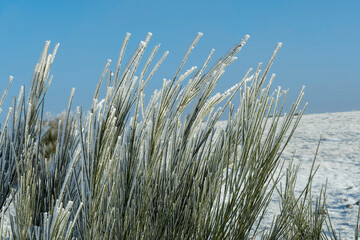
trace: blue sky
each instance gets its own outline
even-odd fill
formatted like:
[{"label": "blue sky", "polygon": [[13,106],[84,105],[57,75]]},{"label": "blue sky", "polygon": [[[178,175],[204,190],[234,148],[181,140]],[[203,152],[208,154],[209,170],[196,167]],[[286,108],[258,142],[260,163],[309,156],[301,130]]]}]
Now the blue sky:
[{"label": "blue sky", "polygon": [[267,62],[278,42],[284,43],[271,71],[278,74],[274,84],[290,90],[288,101],[294,101],[302,86],[306,85],[304,101],[310,102],[306,113],[315,113],[360,110],[360,18],[358,14],[360,7],[360,1],[310,1],[306,0],[298,1],[210,1],[109,1],[15,1],[1,0],[0,8],[0,92],[5,88],[9,74],[15,77],[7,101],[17,94],[20,86],[25,85],[28,89],[33,68],[39,56],[45,41],[51,39],[53,47],[59,41],[60,47],[53,66],[54,79],[46,100],[46,110],[55,113],[60,112],[66,108],[71,88],[76,87],[74,104],[88,107],[105,62],[109,58],[113,60],[113,69],[126,31],[132,33],[127,50],[127,58],[148,32],[153,32],[150,47],[161,43],[158,59],[166,49],[171,53],[147,87],[146,94],[150,95],[153,90],[161,87],[162,79],[172,77],[188,47],[198,31],[204,34],[185,67],[201,66],[212,48],[216,48],[214,61],[219,58],[245,35],[249,33],[251,37],[244,49],[238,55],[238,59],[226,72],[215,91],[223,91],[239,81],[248,69],[256,66],[258,62]]}]

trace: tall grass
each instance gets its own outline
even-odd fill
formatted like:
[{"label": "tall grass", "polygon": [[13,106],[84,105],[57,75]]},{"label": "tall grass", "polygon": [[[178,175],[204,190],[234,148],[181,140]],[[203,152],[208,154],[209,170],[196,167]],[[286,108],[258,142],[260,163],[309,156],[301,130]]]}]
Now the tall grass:
[{"label": "tall grass", "polygon": [[[132,54],[127,63],[123,64],[124,53],[131,34],[126,35],[114,70],[110,71],[110,59],[106,64],[94,93],[91,108],[84,112],[80,106],[72,113],[73,88],[70,97],[66,113],[56,121],[45,121],[43,112],[45,97],[52,78],[50,71],[58,46],[49,54],[50,42],[46,42],[44,49],[35,68],[27,99],[23,86],[9,111],[0,136],[0,167],[1,171],[0,196],[2,236],[14,239],[248,239],[256,238],[271,239],[310,239],[337,238],[330,230],[330,219],[326,216],[325,191],[317,198],[314,211],[314,199],[311,195],[312,171],[308,183],[301,196],[295,196],[296,169],[290,164],[286,172],[286,184],[282,189],[279,184],[284,163],[281,155],[297,126],[305,109],[300,109],[303,90],[285,115],[284,106],[287,92],[278,88],[272,92],[272,85],[275,75],[268,76],[272,63],[281,45],[277,46],[267,65],[263,69],[260,63],[255,70],[250,69],[238,83],[223,93],[213,94],[214,88],[228,66],[236,59],[235,55],[242,49],[249,37],[248,35],[212,66],[208,66],[214,50],[209,55],[201,68],[192,67],[184,72],[182,68],[202,34],[196,36],[175,74],[171,79],[163,81],[161,89],[154,92],[147,104],[144,100],[144,89],[168,54],[164,53],[157,62],[153,63],[159,44],[152,49],[147,59],[142,59],[151,37],[150,32]],[[280,210],[271,227],[263,228],[261,224],[273,194],[279,194],[281,201]],[[14,208],[14,214],[10,216],[11,227],[9,232],[5,231],[4,214],[10,205]],[[214,126],[225,112],[228,108],[227,120],[225,129],[219,129]],[[99,94],[103,84],[107,95],[101,100]],[[234,98],[241,98],[237,107],[232,102]]]}]

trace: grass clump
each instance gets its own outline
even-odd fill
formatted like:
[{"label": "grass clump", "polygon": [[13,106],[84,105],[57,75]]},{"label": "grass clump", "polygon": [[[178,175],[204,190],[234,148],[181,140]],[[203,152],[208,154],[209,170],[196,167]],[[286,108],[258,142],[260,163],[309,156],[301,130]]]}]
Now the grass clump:
[{"label": "grass clump", "polygon": [[[147,105],[144,100],[144,89],[169,52],[165,52],[155,64],[151,64],[160,45],[154,47],[145,61],[140,63],[151,37],[150,32],[133,53],[127,63],[123,66],[123,57],[130,35],[126,35],[114,70],[110,71],[110,59],[106,64],[99,82],[95,90],[91,108],[84,112],[81,107],[71,112],[74,89],[71,93],[66,113],[57,120],[43,120],[43,110],[46,93],[52,79],[50,71],[58,46],[50,55],[48,41],[35,68],[27,100],[22,87],[1,130],[0,147],[1,190],[0,205],[3,211],[13,204],[15,212],[10,218],[11,224],[9,232],[4,232],[2,236],[17,239],[249,239],[257,238],[270,239],[301,239],[335,237],[325,233],[325,224],[328,218],[318,214],[326,209],[325,198],[320,195],[312,212],[311,180],[301,196],[295,197],[294,186],[297,173],[289,165],[284,190],[279,185],[283,163],[281,154],[296,128],[304,111],[299,108],[304,91],[286,114],[282,114],[287,92],[271,88],[275,75],[267,76],[281,44],[278,45],[265,68],[259,64],[255,70],[250,69],[238,83],[223,93],[213,94],[213,90],[227,67],[236,59],[235,55],[242,49],[249,37],[248,35],[212,66],[208,68],[213,49],[200,69],[193,67],[182,73],[182,68],[202,34],[197,35],[172,79],[163,81],[161,89],[154,92]],[[281,200],[280,211],[272,226],[262,228],[261,223],[273,193],[278,193]],[[229,112],[225,129],[219,129],[215,127],[226,108]],[[102,84],[107,88],[105,98],[100,100],[99,94]],[[240,103],[236,108],[232,101],[236,97],[240,97]],[[1,215],[2,229],[7,229],[4,225],[4,215]]]}]

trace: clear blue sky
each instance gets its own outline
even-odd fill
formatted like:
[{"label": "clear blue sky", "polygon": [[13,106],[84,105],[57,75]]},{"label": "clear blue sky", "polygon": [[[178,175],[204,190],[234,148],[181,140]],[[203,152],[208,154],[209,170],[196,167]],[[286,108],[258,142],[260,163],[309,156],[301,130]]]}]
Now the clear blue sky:
[{"label": "clear blue sky", "polygon": [[246,46],[238,56],[238,60],[228,69],[216,90],[221,92],[239,81],[248,68],[256,66],[259,61],[266,63],[279,40],[284,43],[271,71],[278,75],[274,84],[290,90],[289,102],[294,100],[303,85],[307,85],[304,100],[310,102],[306,113],[315,113],[360,110],[360,0],[338,1],[310,1],[306,0],[290,1],[226,1],[187,1],[112,1],[108,0],[98,1],[20,1],[0,0],[0,92],[5,88],[9,75],[13,75],[15,79],[7,99],[9,103],[12,96],[17,95],[20,86],[25,84],[28,90],[33,68],[43,47],[45,40],[51,40],[53,46],[60,41],[60,47],[53,66],[54,79],[47,98],[46,110],[57,113],[66,108],[69,95],[72,87],[76,88],[75,105],[81,105],[87,108],[107,58],[113,59],[113,69],[126,31],[132,33],[128,47],[127,57],[148,32],[154,33],[149,47],[162,43],[158,57],[168,49],[170,54],[158,73],[154,77],[147,87],[146,95],[150,95],[153,90],[160,88],[163,78],[171,78],[197,32],[205,33],[186,66],[201,65],[212,48],[216,50],[215,59],[220,57],[246,34],[251,36]]}]

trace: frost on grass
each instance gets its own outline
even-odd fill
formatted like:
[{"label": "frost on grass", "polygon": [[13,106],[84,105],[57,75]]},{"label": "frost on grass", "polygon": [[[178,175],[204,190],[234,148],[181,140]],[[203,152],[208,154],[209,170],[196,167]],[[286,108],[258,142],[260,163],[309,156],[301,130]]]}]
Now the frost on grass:
[{"label": "frost on grass", "polygon": [[[160,90],[155,92],[146,104],[144,98],[144,89],[168,54],[168,50],[154,63],[160,45],[154,46],[147,58],[143,57],[152,36],[150,32],[124,64],[124,53],[131,34],[126,34],[115,69],[110,71],[111,60],[107,61],[99,82],[94,92],[91,108],[85,112],[80,106],[72,113],[73,88],[66,111],[59,119],[51,120],[44,118],[43,109],[46,94],[52,79],[50,71],[58,46],[49,54],[50,42],[46,42],[44,49],[34,70],[29,93],[26,98],[22,87],[7,116],[1,131],[0,142],[0,182],[1,230],[2,236],[17,239],[247,239],[255,238],[275,239],[336,237],[328,217],[325,213],[326,208],[324,191],[315,199],[311,194],[311,181],[314,174],[311,170],[308,184],[300,196],[295,196],[294,189],[297,169],[290,164],[285,174],[286,182],[284,187],[278,186],[284,162],[280,158],[304,111],[299,109],[303,92],[282,118],[286,92],[279,90],[272,92],[271,88],[275,75],[267,78],[268,73],[281,44],[277,46],[264,70],[261,64],[245,73],[242,79],[223,93],[213,93],[214,88],[228,66],[236,59],[235,55],[239,52],[249,38],[248,34],[217,62],[209,66],[214,50],[210,52],[204,63],[184,71],[183,67],[203,33],[198,34],[190,46],[173,77],[164,81]],[[273,194],[279,194],[280,208],[271,226],[261,226],[263,217]],[[227,108],[227,126],[222,130],[216,129],[216,125]],[[5,212],[10,206],[13,210],[9,217],[10,226],[6,224]],[[237,107],[231,102],[236,97],[241,99]],[[105,97],[99,96],[101,87],[105,87]]]}]

